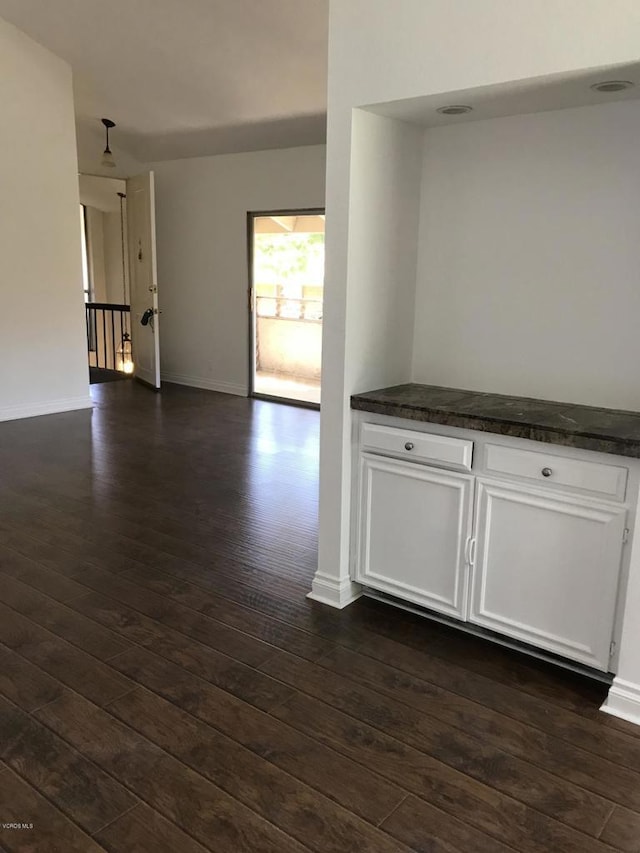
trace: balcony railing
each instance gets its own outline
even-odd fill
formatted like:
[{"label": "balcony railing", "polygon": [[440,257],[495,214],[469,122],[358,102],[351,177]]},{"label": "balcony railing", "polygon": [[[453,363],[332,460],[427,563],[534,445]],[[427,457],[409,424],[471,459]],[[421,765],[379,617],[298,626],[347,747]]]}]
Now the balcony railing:
[{"label": "balcony railing", "polygon": [[256,295],[257,316],[281,319],[320,321],[322,317],[322,300],[310,298],[295,298],[280,296],[272,296]]},{"label": "balcony railing", "polygon": [[125,334],[130,337],[130,305],[90,302],[85,304],[88,354],[90,367],[114,370],[122,370],[122,366],[118,364],[118,350],[122,344]]}]

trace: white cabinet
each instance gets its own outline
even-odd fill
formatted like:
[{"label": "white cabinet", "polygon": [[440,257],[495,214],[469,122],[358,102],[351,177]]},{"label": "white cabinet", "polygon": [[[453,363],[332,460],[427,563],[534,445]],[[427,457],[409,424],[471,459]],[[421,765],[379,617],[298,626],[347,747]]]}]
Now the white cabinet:
[{"label": "white cabinet", "polygon": [[621,507],[486,479],[477,478],[475,554],[469,620],[490,629],[602,670],[608,669],[627,510]]},{"label": "white cabinet", "polygon": [[468,568],[465,552],[471,534],[473,487],[473,477],[403,461],[362,453],[360,458],[360,532],[356,579],[367,586],[390,593],[454,617],[463,618],[466,610]]},{"label": "white cabinet", "polygon": [[[625,503],[630,469],[622,460],[516,439],[497,440],[468,430],[454,430],[452,435],[415,431],[381,423],[361,423],[358,440],[357,507],[357,544],[353,578],[362,585],[473,625],[606,672],[616,664],[610,653],[621,605],[619,589],[629,503]],[[637,476],[632,487],[630,501],[637,500]]]}]

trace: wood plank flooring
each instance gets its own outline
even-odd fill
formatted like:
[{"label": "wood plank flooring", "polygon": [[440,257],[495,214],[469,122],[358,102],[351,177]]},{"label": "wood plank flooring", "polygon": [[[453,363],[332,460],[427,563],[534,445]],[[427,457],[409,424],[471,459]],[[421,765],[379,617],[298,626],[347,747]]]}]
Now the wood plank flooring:
[{"label": "wood plank flooring", "polygon": [[340,613],[305,599],[317,560],[318,412],[172,386],[157,395],[132,382],[93,386],[94,410],[0,424],[0,850],[12,853],[259,853],[263,851],[478,853],[640,853],[640,729],[599,713],[604,686],[365,598]]}]

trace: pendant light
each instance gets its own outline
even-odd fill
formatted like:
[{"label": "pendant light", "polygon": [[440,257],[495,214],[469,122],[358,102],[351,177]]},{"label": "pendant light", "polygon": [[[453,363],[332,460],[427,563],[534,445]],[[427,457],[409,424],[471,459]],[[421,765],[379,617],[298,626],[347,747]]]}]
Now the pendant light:
[{"label": "pendant light", "polygon": [[102,124],[104,125],[106,134],[106,146],[104,150],[101,165],[108,168],[115,168],[116,164],[109,146],[109,130],[116,126],[114,122],[107,118],[102,118]]}]

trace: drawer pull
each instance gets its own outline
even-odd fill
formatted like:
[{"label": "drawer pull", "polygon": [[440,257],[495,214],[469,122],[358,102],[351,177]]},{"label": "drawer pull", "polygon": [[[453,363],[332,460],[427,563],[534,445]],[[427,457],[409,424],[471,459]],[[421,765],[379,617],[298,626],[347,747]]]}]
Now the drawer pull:
[{"label": "drawer pull", "polygon": [[410,451],[414,449],[414,443],[409,441],[407,441],[404,446],[405,450]]},{"label": "drawer pull", "polygon": [[[618,501],[624,500],[629,472],[628,468],[596,461],[598,457],[585,451],[582,458],[560,455],[559,448],[546,449],[541,446],[536,451],[517,446],[513,447],[494,444],[485,444],[484,468],[489,476],[502,475],[538,483],[546,488],[565,488],[576,492]],[[404,440],[410,437],[405,435]]]}]

